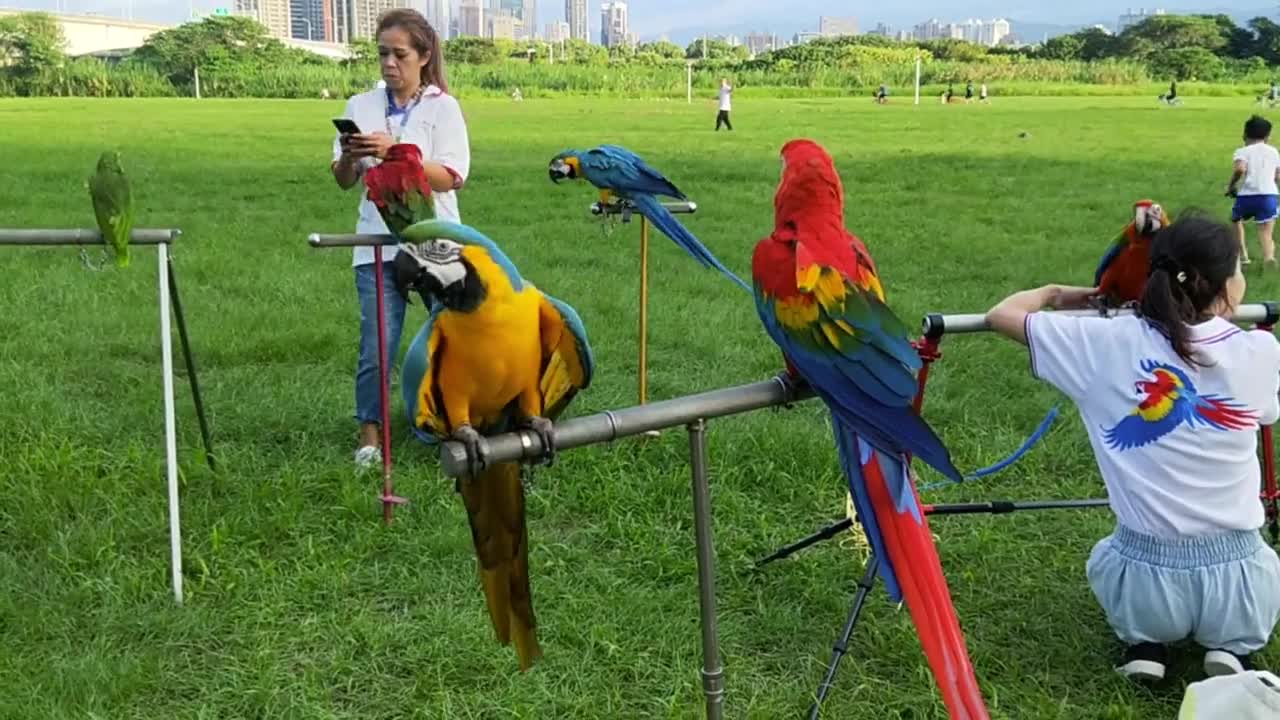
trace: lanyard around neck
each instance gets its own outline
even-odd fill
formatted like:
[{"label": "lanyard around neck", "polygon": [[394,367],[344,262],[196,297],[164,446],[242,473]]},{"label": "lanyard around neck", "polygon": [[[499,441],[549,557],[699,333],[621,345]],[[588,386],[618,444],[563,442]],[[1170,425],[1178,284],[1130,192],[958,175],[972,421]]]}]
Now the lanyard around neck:
[{"label": "lanyard around neck", "polygon": [[[398,140],[402,137],[409,117],[413,109],[421,102],[427,86],[422,85],[414,95],[411,101],[402,108],[397,108],[391,88],[387,86],[384,99],[385,107],[385,126],[388,134],[393,136]],[[401,114],[399,132],[393,132],[391,124],[391,116]]]}]

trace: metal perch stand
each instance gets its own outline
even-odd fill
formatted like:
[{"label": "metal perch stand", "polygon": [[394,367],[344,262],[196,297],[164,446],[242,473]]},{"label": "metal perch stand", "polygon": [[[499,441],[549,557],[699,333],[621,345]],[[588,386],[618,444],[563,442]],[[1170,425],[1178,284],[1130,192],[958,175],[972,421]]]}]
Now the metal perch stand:
[{"label": "metal perch stand", "polygon": [[[176,277],[167,247],[182,234],[178,229],[137,229],[130,232],[130,245],[156,246],[158,261],[158,284],[164,408],[167,483],[170,526],[171,578],[174,597],[178,604],[183,603],[180,508],[176,438],[176,418],[174,392],[170,310],[176,315],[183,353],[207,460],[210,469],[217,470],[183,311],[177,292]],[[0,246],[69,246],[106,245],[102,234],[96,229],[0,229]]]},{"label": "metal perch stand", "polygon": [[[640,215],[639,327],[638,332],[638,402],[642,405],[648,402],[647,358],[648,318],[648,264],[650,233],[650,225],[647,219]],[[616,200],[608,204],[597,202],[590,205],[590,211],[593,215],[620,216],[623,223],[630,223],[632,216],[639,214],[632,203],[626,200]],[[694,214],[697,210],[697,204],[690,201],[664,202],[663,206],[672,214]]]},{"label": "metal perch stand", "polygon": [[308,236],[308,243],[314,248],[352,247],[365,246],[379,248],[374,253],[374,266],[376,289],[376,303],[379,371],[380,379],[381,421],[383,472],[383,488],[381,496],[384,524],[392,524],[394,505],[408,503],[407,499],[394,495],[392,475],[392,451],[390,431],[390,403],[388,385],[389,366],[386,343],[386,313],[385,309],[382,246],[398,244],[398,240],[391,234],[312,234]]},{"label": "metal perch stand", "polygon": [[[555,425],[556,450],[564,451],[671,427],[685,426],[689,435],[691,479],[699,587],[703,657],[701,672],[707,719],[718,720],[723,717],[724,685],[716,622],[715,559],[709,495],[706,429],[708,420],[797,402],[813,397],[806,387],[795,388],[780,375],[774,379],[569,419]],[[938,345],[944,333],[975,333],[989,330],[982,315],[931,315],[924,319],[925,336],[916,344],[925,364],[918,376],[917,410],[921,406],[930,363],[939,359]],[[1001,513],[1025,510],[1102,507],[1106,500],[1019,502],[1002,501],[959,505],[924,505],[927,514]],[[533,461],[542,457],[544,449],[537,433],[523,430],[487,437],[490,463]],[[874,583],[876,559],[871,557],[868,568],[823,686],[829,690],[840,655],[844,654],[866,594]],[[439,445],[440,466],[447,476],[456,478],[467,474],[470,460],[465,445],[448,439]],[[1241,306],[1235,316],[1236,323],[1264,323],[1276,320],[1275,304]],[[782,557],[821,540],[809,538],[786,551]],[[831,537],[852,524],[821,531]],[[1268,460],[1266,476],[1274,488],[1274,472]],[[1096,311],[1069,311],[1074,315],[1096,315]]]}]

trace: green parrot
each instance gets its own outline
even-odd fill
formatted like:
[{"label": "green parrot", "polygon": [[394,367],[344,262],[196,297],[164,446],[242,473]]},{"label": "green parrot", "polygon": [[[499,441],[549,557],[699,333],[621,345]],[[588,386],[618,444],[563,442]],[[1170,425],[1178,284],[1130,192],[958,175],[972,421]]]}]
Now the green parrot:
[{"label": "green parrot", "polygon": [[111,248],[115,256],[117,266],[123,268],[129,265],[129,243],[134,217],[134,204],[129,184],[120,163],[120,152],[112,150],[102,152],[98,161],[95,174],[88,179],[87,185],[91,197],[98,226],[106,245]]}]

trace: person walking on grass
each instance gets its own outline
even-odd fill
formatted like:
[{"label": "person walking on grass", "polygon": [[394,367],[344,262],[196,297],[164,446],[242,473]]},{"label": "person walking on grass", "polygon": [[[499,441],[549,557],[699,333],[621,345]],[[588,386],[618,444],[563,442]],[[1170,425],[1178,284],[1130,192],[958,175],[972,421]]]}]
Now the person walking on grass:
[{"label": "person walking on grass", "polygon": [[[396,143],[412,143],[419,148],[439,219],[460,222],[456,193],[468,176],[470,165],[469,135],[457,100],[447,93],[442,45],[438,34],[421,14],[409,8],[387,11],[379,21],[376,34],[384,87],[350,97],[344,114],[364,132],[334,138],[332,174],[341,189],[361,188],[356,233],[385,234],[389,232],[375,205],[367,198],[360,176],[386,156],[388,149]],[[377,300],[373,247],[356,247],[353,262],[360,317],[359,352],[355,377],[355,416],[360,428],[355,457],[357,469],[376,467],[383,460],[379,432],[383,416],[379,371]],[[395,290],[393,262],[399,248],[393,245],[382,247],[388,376],[397,356],[406,306],[405,299]]]},{"label": "person walking on grass", "polygon": [[1258,428],[1280,419],[1280,341],[1269,331],[1240,329],[1230,319],[1244,296],[1246,283],[1239,264],[1239,247],[1227,225],[1201,216],[1184,216],[1157,234],[1152,243],[1148,278],[1137,315],[1111,318],[1039,311],[1043,308],[1081,309],[1098,290],[1051,285],[1014,294],[994,306],[985,317],[995,331],[1028,347],[1032,374],[1066,394],[1080,411],[1117,524],[1113,533],[1096,543],[1085,566],[1087,580],[1113,631],[1126,648],[1116,670],[1134,680],[1159,681],[1165,676],[1169,645],[1190,637],[1204,649],[1203,668],[1210,677],[1253,670],[1250,655],[1266,646],[1280,616],[1280,558],[1260,537],[1265,514],[1259,499]]},{"label": "person walking on grass", "polygon": [[1267,119],[1254,115],[1245,122],[1243,137],[1245,145],[1236,150],[1233,156],[1233,173],[1226,189],[1226,195],[1235,198],[1231,219],[1235,226],[1235,235],[1239,244],[1243,264],[1250,264],[1244,222],[1251,219],[1256,222],[1263,255],[1264,271],[1275,268],[1273,230],[1278,214],[1278,196],[1280,192],[1277,181],[1280,177],[1280,154],[1269,142],[1272,125]]},{"label": "person walking on grass", "polygon": [[719,90],[719,109],[717,117],[715,130],[718,132],[723,124],[729,131],[733,130],[730,120],[731,100],[731,96],[733,89],[727,78],[722,78]]}]

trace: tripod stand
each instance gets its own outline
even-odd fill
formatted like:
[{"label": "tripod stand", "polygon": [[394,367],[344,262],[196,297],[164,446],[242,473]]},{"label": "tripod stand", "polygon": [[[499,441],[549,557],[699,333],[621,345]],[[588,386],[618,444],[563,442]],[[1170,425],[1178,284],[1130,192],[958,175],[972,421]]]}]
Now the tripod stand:
[{"label": "tripod stand", "polygon": [[[874,586],[879,566],[879,559],[873,552],[869,556],[863,576],[857,584],[857,591],[840,636],[833,646],[833,654],[808,715],[810,720],[817,720],[821,706],[833,686],[839,664],[848,650],[849,643],[868,595]],[[1109,502],[1104,499],[1017,502],[1009,501],[993,501],[976,503],[921,505],[924,515],[1003,514],[1020,511],[1106,507]],[[844,518],[803,539],[784,547],[754,564],[755,570],[818,543],[832,538],[854,526],[854,518]]]}]

